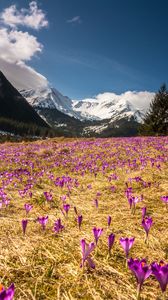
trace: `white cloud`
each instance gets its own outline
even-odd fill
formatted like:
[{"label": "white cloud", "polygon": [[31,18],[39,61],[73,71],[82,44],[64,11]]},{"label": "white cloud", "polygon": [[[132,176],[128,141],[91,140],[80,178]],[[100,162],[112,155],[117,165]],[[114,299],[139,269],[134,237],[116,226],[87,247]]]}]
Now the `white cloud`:
[{"label": "white cloud", "polygon": [[76,23],[81,24],[82,22],[81,17],[80,16],[76,16],[71,19],[67,20],[67,23]]},{"label": "white cloud", "polygon": [[42,51],[42,46],[37,40],[35,36],[31,35],[27,32],[25,32],[14,30],[10,30],[10,31],[5,28],[1,29],[0,30],[0,57],[5,60],[9,62],[14,63],[20,61],[28,61],[37,53]]},{"label": "white cloud", "polygon": [[149,105],[151,101],[155,94],[156,93],[145,91],[139,91],[141,92],[133,91],[126,91],[126,92],[119,94],[112,93],[108,92],[99,94],[95,97],[95,99],[102,103],[103,101],[107,102],[112,100],[119,101],[122,99],[124,102],[127,101],[131,103],[135,108],[142,110],[145,112],[149,107]]},{"label": "white cloud", "polygon": [[151,101],[154,97],[155,93],[146,91],[142,91],[138,92],[134,91],[128,91],[120,95],[126,100],[127,100],[131,103],[138,109],[143,110],[145,113],[149,107],[149,105]]},{"label": "white cloud", "polygon": [[29,5],[29,9],[21,8],[19,11],[16,6],[17,5],[13,5],[5,9],[4,10],[0,15],[0,19],[4,24],[14,28],[18,27],[19,25],[24,26],[26,26],[37,30],[43,27],[44,27],[48,26],[48,22],[46,18],[45,14],[42,10],[38,8],[36,1],[32,1]]},{"label": "white cloud", "polygon": [[0,57],[0,69],[10,82],[18,89],[35,89],[42,86],[47,86],[48,82],[46,78],[29,66],[28,66],[23,62],[12,63],[4,60]]},{"label": "white cloud", "polygon": [[46,20],[45,15],[42,10],[38,9],[36,1],[32,1],[29,5],[29,9],[25,9],[17,10],[16,6],[14,5],[7,8],[0,14],[0,19],[1,23],[0,30],[0,69],[11,83],[18,89],[23,89],[37,88],[42,86],[46,86],[48,83],[46,78],[37,72],[31,67],[26,64],[27,61],[31,61],[32,57],[42,52],[43,46],[37,39],[35,36],[25,31],[24,32],[18,29],[18,26],[22,25],[36,29],[39,29],[48,25],[48,21]]}]

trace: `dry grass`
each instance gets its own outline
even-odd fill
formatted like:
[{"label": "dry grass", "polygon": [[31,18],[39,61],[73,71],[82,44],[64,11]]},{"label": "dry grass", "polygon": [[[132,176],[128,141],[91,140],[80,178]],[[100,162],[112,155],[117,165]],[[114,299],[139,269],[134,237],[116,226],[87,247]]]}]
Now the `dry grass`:
[{"label": "dry grass", "polygon": [[[78,299],[95,300],[106,299],[131,300],[136,299],[136,282],[130,271],[125,268],[125,255],[119,243],[119,237],[135,237],[135,242],[129,255],[134,258],[146,258],[149,263],[163,259],[168,261],[168,212],[159,197],[167,194],[168,188],[168,176],[166,160],[158,162],[161,166],[161,171],[155,166],[151,167],[150,158],[166,157],[168,150],[166,144],[168,138],[145,139],[71,140],[57,139],[32,143],[8,144],[0,145],[0,157],[1,187],[5,185],[5,191],[11,200],[10,205],[0,210],[0,228],[1,232],[0,249],[0,273],[2,285],[9,286],[10,282],[15,282],[16,292],[15,300],[37,300],[50,299],[67,300]],[[83,273],[80,267],[81,256],[80,241],[83,237],[89,242],[93,241],[92,229],[94,225],[105,229],[98,243],[98,247],[92,255],[97,268],[93,271],[86,269]],[[49,173],[55,177],[66,175],[79,180],[79,186],[72,186],[71,194],[67,201],[71,206],[68,218],[64,218],[60,210],[62,203],[59,196],[67,194],[67,188],[57,187],[49,177]],[[133,190],[135,195],[144,195],[144,201],[137,204],[135,215],[131,215],[125,193],[125,182],[136,176],[141,176],[145,182],[151,182],[151,187],[143,188],[140,183],[132,182]],[[162,299],[158,284],[152,276],[145,282],[142,293],[142,299]],[[155,222],[150,231],[148,247],[144,242],[144,231],[141,225],[141,210],[142,206],[147,206],[147,211]],[[24,202],[33,203],[33,208],[28,217],[29,221],[26,234],[22,235],[21,220],[25,217]],[[18,190],[23,190],[29,179],[34,185],[31,189],[33,193],[32,199],[27,195],[23,198],[19,197]],[[61,234],[55,236],[52,230],[54,221],[60,216],[65,227]],[[108,258],[107,235],[112,232],[116,234],[116,240],[110,258]],[[49,215],[49,220],[46,230],[42,231],[40,226],[35,220],[40,215]],[[73,206],[77,207],[79,213],[83,215],[83,221],[81,231],[77,228]],[[54,200],[51,206],[43,201],[43,192],[52,190]],[[101,192],[98,210],[93,202],[98,191]],[[147,165],[142,169],[140,163],[140,157],[147,157]],[[128,167],[128,159],[132,161],[137,158],[137,167]],[[112,226],[107,230],[107,215],[112,215]],[[118,176],[118,180],[108,181],[108,176],[114,173]],[[20,174],[18,168],[27,169],[31,175]],[[90,168],[99,166],[96,179]],[[107,168],[102,172],[102,162],[109,164]],[[117,188],[115,192],[110,191],[111,184]],[[38,174],[44,169],[44,175]],[[10,173],[12,181],[8,182]],[[35,163],[32,169],[30,162]],[[91,190],[86,186],[92,185]],[[78,169],[74,168],[78,165]]]}]

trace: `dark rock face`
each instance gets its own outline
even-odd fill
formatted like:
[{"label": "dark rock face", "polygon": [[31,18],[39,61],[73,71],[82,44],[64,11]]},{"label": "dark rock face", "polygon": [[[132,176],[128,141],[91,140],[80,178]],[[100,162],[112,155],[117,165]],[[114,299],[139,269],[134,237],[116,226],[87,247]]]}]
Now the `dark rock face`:
[{"label": "dark rock face", "polygon": [[45,127],[49,127],[49,126],[38,114],[33,108],[26,100],[18,91],[17,89],[12,86],[12,85],[6,78],[0,70],[0,117],[10,119],[28,124],[35,124],[36,126]]}]

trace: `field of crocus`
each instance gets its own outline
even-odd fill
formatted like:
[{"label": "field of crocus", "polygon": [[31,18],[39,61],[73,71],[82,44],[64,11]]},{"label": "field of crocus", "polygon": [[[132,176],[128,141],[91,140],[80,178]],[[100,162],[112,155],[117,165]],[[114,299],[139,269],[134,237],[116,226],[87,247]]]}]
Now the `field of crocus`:
[{"label": "field of crocus", "polygon": [[140,137],[136,138],[86,139],[65,139],[61,138],[27,143],[6,143],[0,145],[0,228],[1,232],[0,247],[0,299],[35,300],[107,299],[129,300],[138,299],[168,299],[168,287],[166,291],[168,280],[168,137]]}]

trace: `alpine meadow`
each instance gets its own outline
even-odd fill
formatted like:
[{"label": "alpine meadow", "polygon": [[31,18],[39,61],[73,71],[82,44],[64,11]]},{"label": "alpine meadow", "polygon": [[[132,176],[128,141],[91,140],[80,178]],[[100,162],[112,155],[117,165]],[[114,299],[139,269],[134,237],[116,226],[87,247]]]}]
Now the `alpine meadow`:
[{"label": "alpine meadow", "polygon": [[168,0],[162,0],[103,0],[56,0],[52,1],[38,0],[0,0],[0,229],[1,233],[0,246],[0,300],[168,300],[168,71],[168,38]]}]

